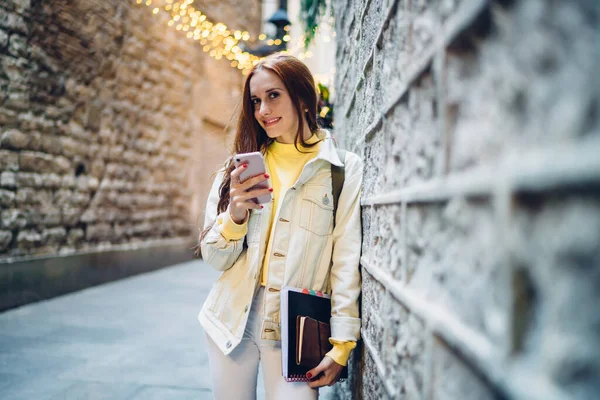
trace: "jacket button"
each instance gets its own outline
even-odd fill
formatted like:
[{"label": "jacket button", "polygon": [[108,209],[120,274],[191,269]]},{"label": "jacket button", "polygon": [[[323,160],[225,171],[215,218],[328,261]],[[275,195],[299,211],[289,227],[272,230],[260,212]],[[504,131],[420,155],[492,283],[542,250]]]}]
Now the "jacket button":
[{"label": "jacket button", "polygon": [[232,345],[230,341],[227,341],[226,346],[226,348],[230,348]]}]

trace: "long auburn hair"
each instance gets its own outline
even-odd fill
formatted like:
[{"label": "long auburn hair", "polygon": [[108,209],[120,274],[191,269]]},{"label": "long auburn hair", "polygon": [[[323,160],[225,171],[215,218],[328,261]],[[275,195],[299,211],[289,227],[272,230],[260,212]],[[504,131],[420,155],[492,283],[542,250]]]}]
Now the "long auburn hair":
[{"label": "long auburn hair", "polygon": [[[250,94],[250,82],[252,78],[258,71],[267,70],[277,75],[283,82],[298,116],[298,131],[296,132],[295,145],[298,150],[298,143],[307,148],[315,146],[318,142],[309,144],[304,141],[304,122],[303,113],[304,109],[309,110],[304,115],[310,131],[314,132],[319,128],[317,120],[317,93],[313,77],[307,66],[295,57],[285,53],[276,53],[261,60],[252,68],[245,81],[242,96],[242,103],[233,144],[232,154],[244,153],[260,151],[265,155],[268,145],[272,143],[274,139],[269,138],[254,116],[254,108]],[[230,201],[230,195],[231,173],[234,169],[233,157],[229,157],[224,166],[224,176],[219,188],[219,201],[217,207],[218,214],[226,210]],[[200,241],[205,237],[211,227],[207,227],[201,234]]]}]

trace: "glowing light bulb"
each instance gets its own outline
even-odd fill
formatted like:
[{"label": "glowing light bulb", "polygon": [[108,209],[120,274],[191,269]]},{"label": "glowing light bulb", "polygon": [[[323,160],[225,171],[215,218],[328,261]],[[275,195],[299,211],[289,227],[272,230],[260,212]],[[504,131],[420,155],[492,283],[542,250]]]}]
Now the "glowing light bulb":
[{"label": "glowing light bulb", "polygon": [[[247,31],[234,30],[230,29],[222,22],[211,22],[203,13],[192,6],[193,0],[164,0],[164,10],[168,12],[171,17],[167,22],[167,26],[174,27],[178,31],[183,31],[188,39],[199,41],[203,51],[208,53],[217,60],[225,58],[229,61],[232,68],[236,68],[246,75],[251,71],[252,67],[262,59],[241,49],[237,44],[241,41],[250,41],[255,42],[257,38],[262,41],[267,40],[268,36],[264,32],[254,37]],[[285,42],[293,41],[291,35],[287,32],[282,39],[268,39],[269,45],[279,45]],[[136,0],[136,3],[149,5],[159,2],[152,0]],[[150,9],[153,15],[159,14],[162,8],[158,4]],[[286,26],[284,31],[289,32],[291,27]],[[302,54],[306,58],[306,53]]]}]

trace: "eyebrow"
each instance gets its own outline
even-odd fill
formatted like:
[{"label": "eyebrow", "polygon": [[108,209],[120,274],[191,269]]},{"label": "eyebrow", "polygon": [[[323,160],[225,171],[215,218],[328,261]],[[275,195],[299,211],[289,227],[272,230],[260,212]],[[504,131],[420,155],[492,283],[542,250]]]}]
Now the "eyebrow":
[{"label": "eyebrow", "polygon": [[[283,89],[276,87],[274,88],[272,88],[265,91],[266,94],[267,92],[267,94],[273,91],[278,90],[283,90]],[[258,97],[257,96],[251,93],[250,96],[252,98]]]}]

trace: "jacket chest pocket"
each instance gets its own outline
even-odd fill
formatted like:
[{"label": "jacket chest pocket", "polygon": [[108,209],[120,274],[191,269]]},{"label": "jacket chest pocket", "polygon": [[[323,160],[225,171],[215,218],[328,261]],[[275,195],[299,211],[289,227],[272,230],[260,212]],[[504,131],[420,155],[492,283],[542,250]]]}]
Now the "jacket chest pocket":
[{"label": "jacket chest pocket", "polygon": [[331,187],[324,185],[309,184],[304,186],[303,197],[302,195],[299,226],[315,234],[323,236],[331,234],[333,227],[333,203]]}]

